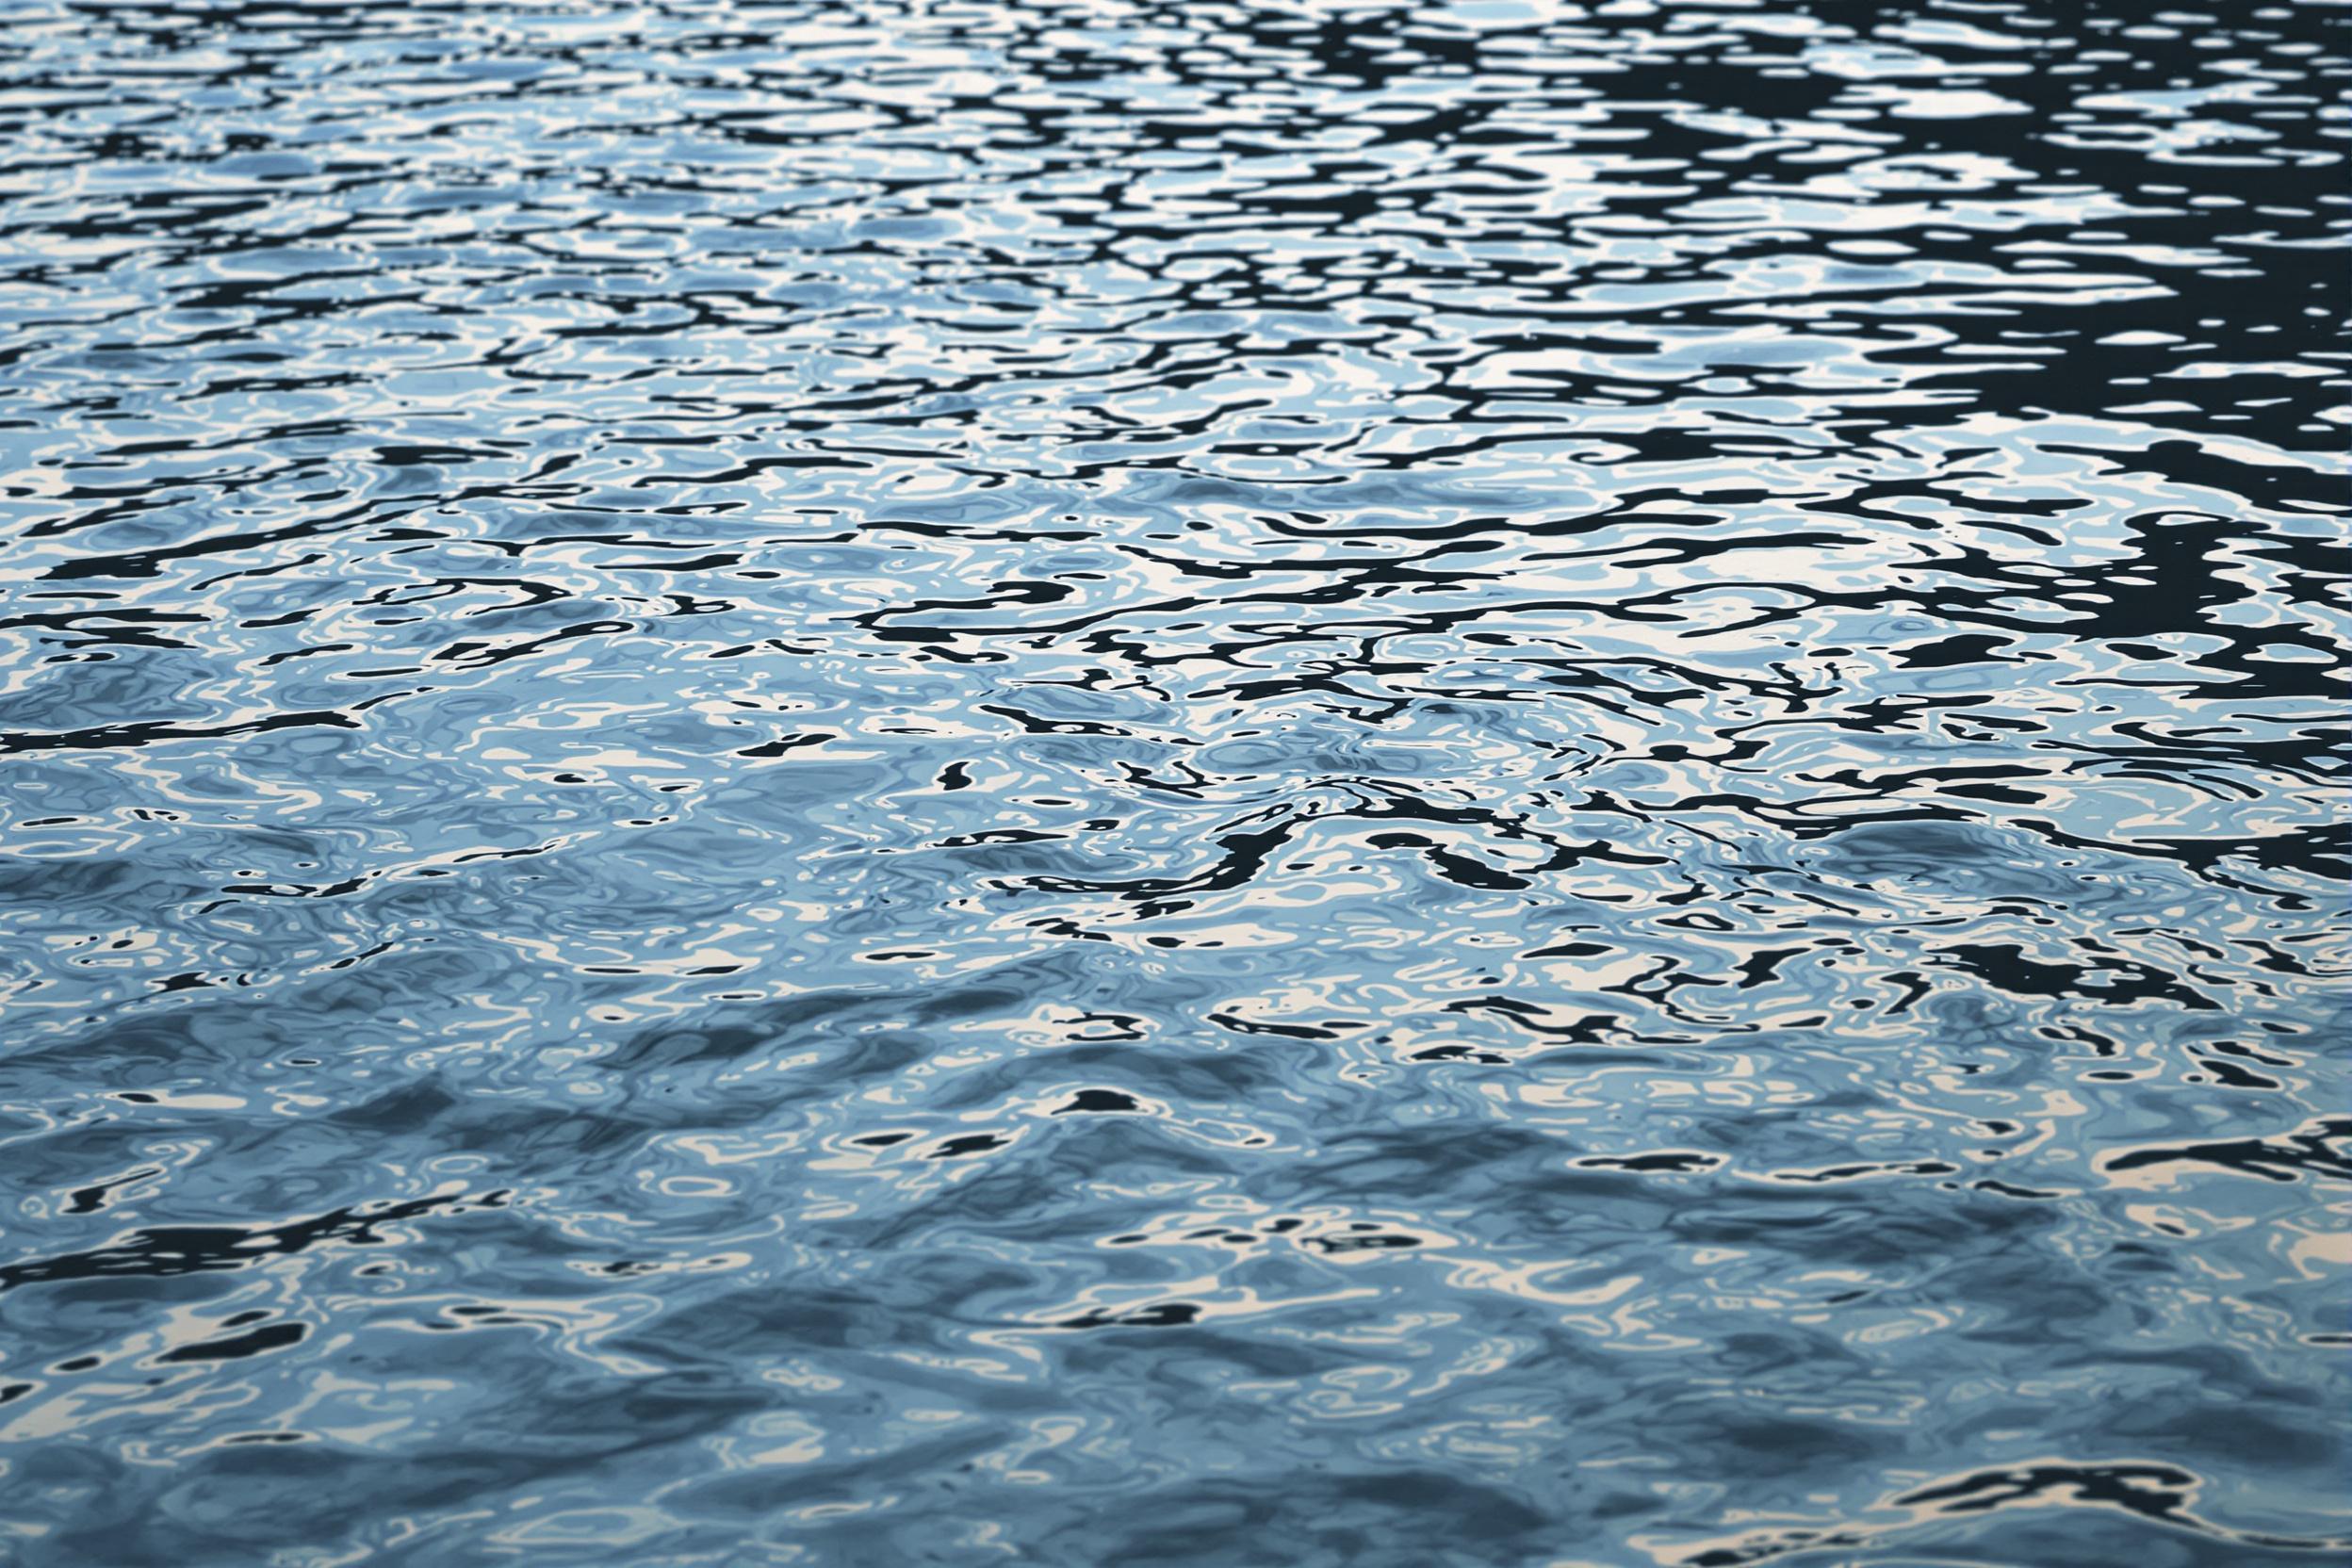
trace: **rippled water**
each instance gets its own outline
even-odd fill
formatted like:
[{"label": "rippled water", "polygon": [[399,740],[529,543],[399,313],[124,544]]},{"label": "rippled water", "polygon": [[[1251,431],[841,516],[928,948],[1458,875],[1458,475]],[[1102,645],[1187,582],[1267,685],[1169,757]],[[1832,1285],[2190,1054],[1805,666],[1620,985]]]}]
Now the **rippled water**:
[{"label": "rippled water", "polygon": [[2344,1560],[2352,1122],[2342,1067],[2347,832],[2328,728],[2344,697],[2352,8],[1962,3],[1380,4],[342,5],[18,2],[0,45],[0,317],[6,790],[0,1555],[27,1566],[493,1564],[2189,1565]]}]

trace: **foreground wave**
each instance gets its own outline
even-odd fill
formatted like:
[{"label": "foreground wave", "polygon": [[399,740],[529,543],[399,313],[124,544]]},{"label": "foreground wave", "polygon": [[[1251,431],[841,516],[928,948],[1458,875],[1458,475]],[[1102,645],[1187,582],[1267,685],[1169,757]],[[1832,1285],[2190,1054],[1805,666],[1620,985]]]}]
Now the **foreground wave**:
[{"label": "foreground wave", "polygon": [[2344,1555],[2346,1114],[2343,780],[2346,150],[2352,12],[2321,3],[2154,12],[2002,3],[1086,4],[183,6],[26,0],[0,57],[1,766],[6,766],[0,1134],[16,1199],[0,1237],[0,1533],[23,1565],[607,1564],[2229,1565]]}]

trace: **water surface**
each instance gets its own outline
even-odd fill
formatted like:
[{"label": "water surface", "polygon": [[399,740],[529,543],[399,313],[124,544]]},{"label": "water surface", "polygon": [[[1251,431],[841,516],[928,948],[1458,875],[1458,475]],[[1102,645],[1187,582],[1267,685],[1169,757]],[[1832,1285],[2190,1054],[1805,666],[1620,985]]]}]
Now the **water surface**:
[{"label": "water surface", "polygon": [[2223,1568],[2344,1560],[2347,1318],[2344,709],[2352,9],[2337,5],[1478,3],[247,4],[12,0],[0,47],[0,1555],[27,1568],[997,1563],[1400,1568]]}]

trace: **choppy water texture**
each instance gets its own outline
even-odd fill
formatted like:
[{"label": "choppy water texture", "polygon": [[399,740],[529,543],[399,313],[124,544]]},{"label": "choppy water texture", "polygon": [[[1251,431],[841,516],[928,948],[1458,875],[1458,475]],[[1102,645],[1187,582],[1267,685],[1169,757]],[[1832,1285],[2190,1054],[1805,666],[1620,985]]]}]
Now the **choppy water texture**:
[{"label": "choppy water texture", "polygon": [[2351,1120],[2341,1070],[2345,831],[2325,729],[2343,700],[2352,7],[1717,3],[643,5],[18,4],[0,41],[6,798],[0,1555],[27,1568],[836,1564],[2195,1568],[2344,1560]]}]

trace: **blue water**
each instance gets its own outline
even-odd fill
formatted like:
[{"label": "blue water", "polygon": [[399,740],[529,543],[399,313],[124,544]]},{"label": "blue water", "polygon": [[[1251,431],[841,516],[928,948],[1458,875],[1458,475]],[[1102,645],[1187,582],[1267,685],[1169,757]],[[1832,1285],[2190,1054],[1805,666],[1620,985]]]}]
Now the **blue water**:
[{"label": "blue water", "polygon": [[22,1568],[1036,1564],[1066,1568],[2217,1568],[2348,1560],[2352,1115],[2345,1076],[2344,520],[2352,511],[2352,7],[1476,2],[288,5],[13,0],[0,8],[0,1558]]}]

